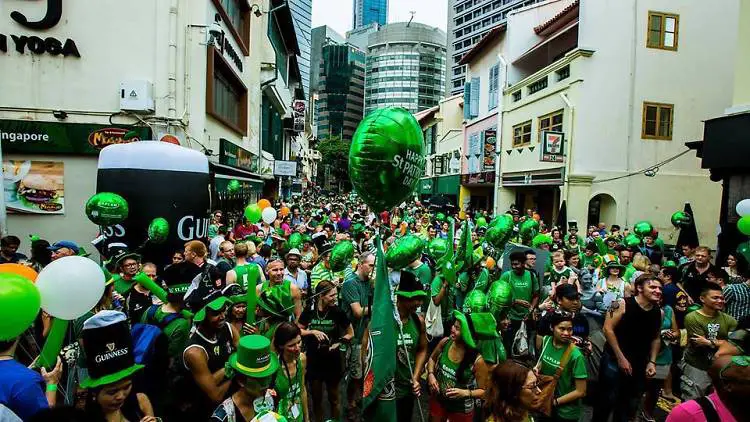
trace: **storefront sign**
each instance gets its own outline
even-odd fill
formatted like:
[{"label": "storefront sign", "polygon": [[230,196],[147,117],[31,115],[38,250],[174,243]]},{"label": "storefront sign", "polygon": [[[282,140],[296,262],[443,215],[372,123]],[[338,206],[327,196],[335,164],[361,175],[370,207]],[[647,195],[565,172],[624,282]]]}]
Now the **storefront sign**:
[{"label": "storefront sign", "polygon": [[306,105],[304,100],[294,100],[292,106],[294,122],[293,125],[293,130],[296,132],[303,132],[305,124],[305,111]]},{"label": "storefront sign", "polygon": [[542,144],[540,161],[545,162],[563,162],[564,160],[563,152],[564,142],[564,133],[562,132],[544,131],[542,137]]},{"label": "storefront sign", "polygon": [[495,182],[495,170],[478,173],[470,174],[461,174],[461,185],[470,185],[491,184]]},{"label": "storefront sign", "polygon": [[243,148],[225,139],[220,139],[219,163],[222,164],[247,170],[254,173],[258,173],[258,156]]},{"label": "storefront sign", "polygon": [[64,214],[64,171],[63,162],[20,160],[3,161],[3,182],[5,203],[8,211],[12,213],[57,214]]},{"label": "storefront sign", "polygon": [[[65,57],[70,56],[77,57],[81,57],[77,46],[73,40],[67,38],[64,42],[54,37],[47,37],[43,38],[36,36],[31,36],[11,34],[10,35],[0,34],[0,51],[4,53],[8,52],[10,48],[22,54],[28,51],[35,55],[40,55],[47,53],[53,56],[62,55]],[[37,31],[50,29],[57,25],[61,19],[62,15],[62,0],[47,0],[47,11],[39,21],[31,21],[23,14],[17,11],[11,12],[10,17],[17,23],[26,28]]]},{"label": "storefront sign", "polygon": [[109,145],[129,143],[151,138],[150,128],[117,125],[107,126],[102,125],[67,123],[27,121],[23,120],[0,120],[0,139],[4,153],[84,154],[94,155],[98,154],[100,150]]},{"label": "storefront sign", "polygon": [[289,176],[293,177],[297,175],[297,163],[294,161],[290,161],[274,160],[274,176]]},{"label": "storefront sign", "polygon": [[484,131],[484,165],[483,167],[484,171],[495,171],[496,149],[496,137],[497,133],[496,129],[489,129]]},{"label": "storefront sign", "polygon": [[511,186],[558,186],[563,184],[564,167],[550,169],[533,171],[527,172],[518,172],[502,173],[502,186],[506,187]]}]

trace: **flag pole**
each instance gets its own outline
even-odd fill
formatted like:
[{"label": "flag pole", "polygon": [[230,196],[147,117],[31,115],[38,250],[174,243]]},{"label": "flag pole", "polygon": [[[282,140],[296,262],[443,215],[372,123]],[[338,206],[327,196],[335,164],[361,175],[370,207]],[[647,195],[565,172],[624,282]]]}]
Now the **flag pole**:
[{"label": "flag pole", "polygon": [[[400,336],[402,340],[402,347],[403,347],[411,377],[413,380],[414,374],[414,370],[411,363],[409,356],[408,350],[406,347],[405,341],[403,341],[403,325],[400,314],[399,312],[399,317],[398,324],[399,328]],[[417,407],[419,411],[420,418],[420,422],[425,422],[423,413],[417,396]]]}]

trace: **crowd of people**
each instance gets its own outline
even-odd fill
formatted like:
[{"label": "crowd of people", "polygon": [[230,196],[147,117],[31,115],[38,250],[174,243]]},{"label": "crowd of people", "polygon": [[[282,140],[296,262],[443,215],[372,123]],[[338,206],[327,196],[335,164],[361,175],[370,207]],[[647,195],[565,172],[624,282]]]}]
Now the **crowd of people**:
[{"label": "crowd of people", "polygon": [[[668,413],[667,421],[749,421],[750,413],[742,401],[750,396],[747,328],[750,311],[750,268],[742,254],[729,253],[724,266],[712,263],[712,250],[696,244],[684,244],[676,251],[664,245],[655,232],[641,236],[637,245],[625,241],[630,233],[618,226],[594,225],[581,234],[574,220],[561,227],[541,227],[532,240],[520,230],[525,221],[542,219],[534,210],[509,209],[514,231],[502,246],[489,240],[494,218],[491,212],[461,213],[414,202],[376,214],[353,195],[325,196],[313,194],[273,205],[281,211],[274,222],[231,221],[220,209],[213,212],[207,238],[190,241],[170,255],[168,265],[148,261],[137,250],[113,241],[99,249],[108,283],[100,301],[90,312],[71,323],[60,358],[53,368],[32,369],[53,321],[44,311],[21,337],[0,341],[0,421],[241,421],[264,420],[313,421],[376,420],[361,401],[373,386],[367,372],[373,334],[369,329],[375,303],[375,271],[380,244],[385,253],[407,235],[421,238],[423,251],[403,268],[391,268],[390,283],[398,327],[394,375],[377,400],[393,402],[395,421],[470,422],[653,420]],[[20,238],[10,235],[0,239],[0,263],[23,263],[39,271],[55,259],[88,253],[75,242],[32,238],[30,255],[19,253]],[[356,253],[341,271],[333,265],[332,251],[339,242],[351,241]],[[143,280],[152,280],[167,290],[166,301],[158,299]]]}]

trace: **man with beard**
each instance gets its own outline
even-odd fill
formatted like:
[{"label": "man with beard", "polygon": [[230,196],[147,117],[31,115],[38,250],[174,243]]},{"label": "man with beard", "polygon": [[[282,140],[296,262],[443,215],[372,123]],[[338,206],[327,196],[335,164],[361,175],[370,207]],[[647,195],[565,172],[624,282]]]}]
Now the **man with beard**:
[{"label": "man with beard", "polygon": [[[681,385],[684,400],[694,399],[705,394],[711,383],[707,371],[711,363],[711,359],[718,349],[718,340],[727,340],[728,334],[737,328],[737,321],[723,311],[725,304],[723,294],[720,286],[714,283],[707,283],[701,293],[700,300],[702,304],[702,308],[687,315],[684,320],[688,338],[688,343],[681,366],[683,374]],[[696,256],[701,252],[696,251]]]},{"label": "man with beard", "polygon": [[294,284],[304,293],[306,293],[309,286],[308,285],[307,273],[301,269],[300,270],[301,255],[300,251],[296,248],[291,248],[285,256],[286,264],[286,268],[284,271],[284,279],[288,280]]},{"label": "man with beard", "polygon": [[633,420],[645,387],[646,377],[653,377],[656,372],[656,360],[661,344],[660,334],[661,316],[659,305],[662,295],[662,286],[660,281],[651,274],[642,274],[634,283],[635,295],[615,302],[607,314],[603,329],[607,342],[601,360],[599,384],[605,386],[594,410],[593,422],[605,422],[612,413],[615,422]]}]

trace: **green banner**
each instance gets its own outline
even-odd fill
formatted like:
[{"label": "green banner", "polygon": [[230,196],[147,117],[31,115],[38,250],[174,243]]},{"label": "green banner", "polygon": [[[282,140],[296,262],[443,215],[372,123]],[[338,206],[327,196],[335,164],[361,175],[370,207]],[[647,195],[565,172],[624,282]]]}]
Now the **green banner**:
[{"label": "green banner", "polygon": [[[240,189],[236,193],[244,194],[248,194],[252,192],[262,192],[264,184],[261,182],[250,181],[244,180],[237,180],[240,184]],[[228,179],[216,177],[214,183],[214,190],[217,192],[230,193],[228,188],[228,184],[233,179]]]},{"label": "green banner", "polygon": [[254,173],[258,173],[259,160],[258,156],[243,148],[225,139],[220,139],[219,163],[246,170]]},{"label": "green banner", "polygon": [[124,125],[105,125],[15,120],[0,120],[0,140],[2,144],[3,153],[78,154],[97,155],[101,149],[109,145],[126,143],[151,139],[151,130],[146,127],[136,127]]}]

